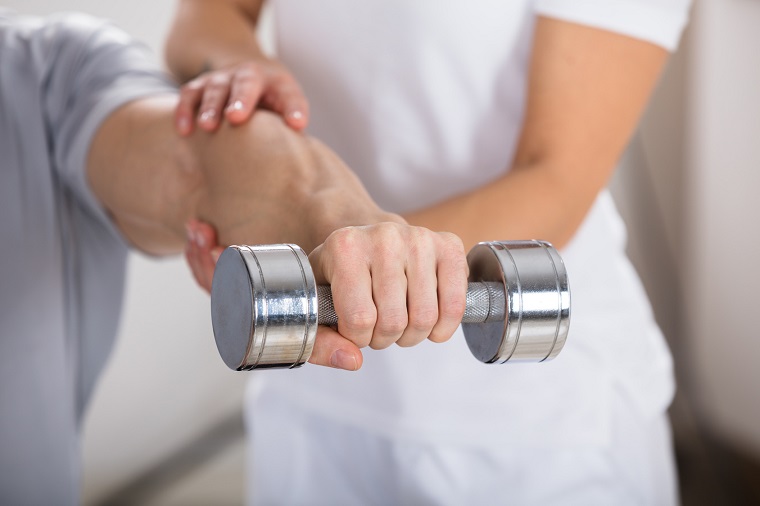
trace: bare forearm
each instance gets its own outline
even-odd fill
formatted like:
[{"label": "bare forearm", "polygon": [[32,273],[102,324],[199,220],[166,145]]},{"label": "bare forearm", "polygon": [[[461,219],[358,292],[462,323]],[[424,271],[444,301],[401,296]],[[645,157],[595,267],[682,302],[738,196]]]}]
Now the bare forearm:
[{"label": "bare forearm", "polygon": [[477,190],[407,216],[410,222],[437,230],[449,230],[460,235],[466,246],[482,240],[517,238],[537,238],[551,241],[557,246],[564,246],[575,233],[599,192],[605,186],[639,119],[667,56],[666,51],[651,44],[614,33],[547,18],[539,18],[536,27],[529,78],[528,100],[522,132],[511,170],[501,178]]},{"label": "bare forearm", "polygon": [[179,79],[185,82],[205,70],[220,68],[254,58],[263,57],[255,35],[254,29],[263,0],[182,0],[178,6],[177,13],[166,44],[166,59],[171,69]]},{"label": "bare forearm", "polygon": [[142,99],[129,103],[112,113],[99,129],[91,144],[87,170],[91,187],[125,237],[134,247],[148,253],[157,255],[181,252],[184,236],[183,223],[195,213],[196,203],[190,198],[202,184],[201,175],[189,143],[175,135],[171,119],[171,111],[177,101],[174,95]]},{"label": "bare forearm", "polygon": [[557,247],[562,247],[569,241],[593,202],[595,195],[591,189],[583,196],[569,189],[561,179],[553,176],[551,171],[538,166],[525,166],[515,168],[503,177],[481,188],[452,198],[430,207],[404,216],[410,224],[429,228],[433,230],[447,230],[459,236],[468,250],[478,242],[489,240],[520,239],[538,239],[550,241]]},{"label": "bare forearm", "polygon": [[196,134],[193,143],[205,179],[203,195],[198,202],[197,217],[216,225],[221,244],[242,243],[256,244],[280,242],[295,242],[308,251],[320,244],[334,230],[345,226],[370,224],[382,221],[402,221],[400,217],[381,211],[371,199],[357,178],[332,151],[318,141],[286,127],[279,117],[266,111],[257,111],[249,122],[239,127],[222,126],[215,134]]},{"label": "bare forearm", "polygon": [[188,138],[180,138],[173,129],[172,118],[177,99],[174,95],[137,100],[119,109],[106,120],[93,141],[88,161],[88,174],[92,188],[129,242],[138,249],[153,254],[169,254],[181,251],[185,238],[184,225],[191,218],[199,218],[214,225],[223,244],[248,243],[295,242],[308,250],[318,246],[335,228],[389,221],[402,221],[400,217],[382,212],[370,198],[355,176],[336,155],[318,141],[291,130],[274,114],[259,110],[247,124],[236,127],[225,125],[212,135],[199,131]]}]

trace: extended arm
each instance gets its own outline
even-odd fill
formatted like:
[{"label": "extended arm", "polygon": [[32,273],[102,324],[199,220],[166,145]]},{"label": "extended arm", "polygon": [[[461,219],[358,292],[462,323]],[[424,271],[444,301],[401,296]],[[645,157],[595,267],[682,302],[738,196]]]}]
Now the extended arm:
[{"label": "extended arm", "polygon": [[402,218],[379,209],[350,170],[323,143],[288,129],[276,115],[260,111],[241,127],[224,126],[213,135],[198,131],[188,139],[175,134],[171,119],[178,100],[174,95],[136,100],[110,114],[93,140],[88,161],[88,176],[94,192],[125,236],[137,248],[156,255],[181,251],[185,238],[184,223],[195,217],[215,225],[222,244],[297,243],[312,253],[310,258],[320,281],[331,283],[339,322],[338,332],[321,327],[311,359],[313,363],[351,369],[361,367],[360,347],[384,348],[392,344],[413,345],[425,339],[444,341],[453,334],[464,311],[467,270],[462,243],[457,237],[405,225]]},{"label": "extended arm", "polygon": [[263,111],[255,114],[251,122],[236,128],[225,126],[215,135],[197,132],[187,139],[176,135],[171,120],[177,100],[173,95],[135,101],[117,110],[100,128],[90,151],[88,173],[93,188],[129,240],[138,248],[152,254],[178,253],[183,246],[185,222],[195,217],[214,223],[224,244],[232,241],[256,243],[296,242],[309,251],[324,241],[331,231],[341,227],[387,221],[404,222],[400,217],[382,211],[373,202],[355,176],[334,154],[317,140],[288,130],[277,116]]},{"label": "extended arm", "polygon": [[[539,18],[536,27],[529,78],[528,99],[523,128],[511,171],[491,184],[406,216],[410,223],[457,233],[468,246],[485,239],[501,237],[540,237],[562,247],[570,240],[613,171],[637,123],[666,59],[667,52],[658,46],[618,34],[549,18]],[[479,218],[487,215],[508,217],[500,220],[483,220]]]}]

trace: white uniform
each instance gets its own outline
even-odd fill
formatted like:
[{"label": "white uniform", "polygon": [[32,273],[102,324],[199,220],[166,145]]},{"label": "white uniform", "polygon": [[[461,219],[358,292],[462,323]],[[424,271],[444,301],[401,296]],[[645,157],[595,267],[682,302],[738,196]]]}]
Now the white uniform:
[{"label": "white uniform", "polygon": [[[460,331],[446,344],[425,343],[411,349],[366,350],[363,370],[353,373],[315,367],[254,375],[247,397],[247,415],[250,431],[249,497],[260,504],[669,504],[677,501],[669,435],[664,415],[674,392],[671,359],[636,274],[624,254],[625,230],[607,191],[602,193],[570,245],[563,250],[572,289],[572,322],[565,350],[555,361],[543,364],[484,366],[471,357]],[[524,109],[531,38],[536,13],[620,32],[673,49],[685,22],[689,0],[532,0],[455,2],[447,0],[319,1],[275,0],[279,55],[303,86],[312,107],[310,132],[334,148],[359,175],[381,207],[400,212],[415,210],[481,186],[502,175],[513,157]],[[483,219],[503,219],[497,214]]]}]

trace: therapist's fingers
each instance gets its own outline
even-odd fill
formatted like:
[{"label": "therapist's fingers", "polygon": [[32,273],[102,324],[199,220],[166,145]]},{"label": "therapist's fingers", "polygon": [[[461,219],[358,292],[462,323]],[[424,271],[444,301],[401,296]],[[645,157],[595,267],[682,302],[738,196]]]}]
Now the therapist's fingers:
[{"label": "therapist's fingers", "polygon": [[198,107],[200,105],[204,90],[205,78],[200,78],[189,82],[180,88],[179,101],[175,111],[175,125],[180,135],[185,136],[189,135],[194,131],[195,118]]},{"label": "therapist's fingers", "polygon": [[260,70],[252,61],[247,64],[241,65],[236,69],[231,82],[231,87],[227,104],[225,111],[225,116],[231,124],[237,125],[247,121],[250,117],[261,97],[265,83],[265,77]]},{"label": "therapist's fingers", "polygon": [[222,111],[227,103],[230,92],[231,82],[231,77],[228,71],[213,72],[207,77],[199,110],[198,121],[198,126],[202,129],[209,132],[213,131],[219,126],[222,116]]},{"label": "therapist's fingers", "polygon": [[255,109],[260,106],[271,110],[280,115],[288,126],[296,130],[302,130],[307,126],[309,117],[309,105],[301,88],[285,67],[275,61],[267,59],[253,59],[229,67],[207,72],[181,87],[180,98],[175,115],[176,130],[184,137],[192,133],[196,122],[201,129],[211,132],[217,129],[224,117],[233,125],[239,125],[250,119]]},{"label": "therapist's fingers", "polygon": [[288,126],[296,130],[303,130],[308,125],[309,117],[309,104],[301,88],[292,76],[286,72],[280,72],[271,77],[269,84],[262,99],[262,104],[272,111],[277,113],[282,116]]},{"label": "therapist's fingers", "polygon": [[352,342],[342,336],[332,328],[319,326],[312,353],[308,361],[313,364],[352,371],[358,370],[361,366],[363,362],[363,357],[359,348]]}]

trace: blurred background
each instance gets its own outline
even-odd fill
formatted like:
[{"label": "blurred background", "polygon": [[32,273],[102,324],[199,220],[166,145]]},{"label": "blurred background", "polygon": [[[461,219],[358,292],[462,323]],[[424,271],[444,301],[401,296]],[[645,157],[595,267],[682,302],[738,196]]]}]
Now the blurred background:
[{"label": "blurred background", "polygon": [[[684,504],[760,504],[760,327],[757,323],[760,281],[760,197],[760,2],[755,0],[695,0],[691,23],[612,182],[617,202],[629,226],[629,251],[648,290],[657,317],[676,359],[679,392],[671,410]],[[131,256],[120,336],[89,411],[84,428],[84,503],[160,505],[240,504],[243,500],[244,435],[240,409],[246,374],[229,372],[218,357],[211,332],[208,297],[196,288],[181,259],[158,261],[135,255]],[[108,18],[150,46],[160,59],[163,40],[175,7],[173,0],[100,1],[96,0],[3,0],[1,5],[34,15],[73,9]]]}]

